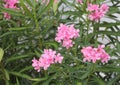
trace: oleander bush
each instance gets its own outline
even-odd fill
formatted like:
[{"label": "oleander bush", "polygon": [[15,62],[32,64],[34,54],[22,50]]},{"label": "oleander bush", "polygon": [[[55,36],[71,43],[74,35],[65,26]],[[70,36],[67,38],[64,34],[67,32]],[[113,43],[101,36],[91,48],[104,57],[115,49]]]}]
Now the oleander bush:
[{"label": "oleander bush", "polygon": [[120,0],[0,0],[0,85],[120,85],[120,16]]}]

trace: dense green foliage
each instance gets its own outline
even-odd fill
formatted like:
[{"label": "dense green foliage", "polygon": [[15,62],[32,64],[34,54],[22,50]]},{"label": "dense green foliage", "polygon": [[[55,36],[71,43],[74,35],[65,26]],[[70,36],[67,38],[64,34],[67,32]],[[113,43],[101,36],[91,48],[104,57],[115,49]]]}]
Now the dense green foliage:
[{"label": "dense green foliage", "polygon": [[[34,0],[19,0],[20,2],[18,4],[19,9],[16,10],[12,9],[8,9],[3,7],[3,2],[4,1],[0,0],[0,85],[120,85],[120,16],[118,19],[115,13],[120,14],[120,0],[114,0],[104,2],[106,3],[110,3],[110,8],[107,14],[105,19],[101,20],[97,23],[98,22],[93,22],[89,20],[85,17],[88,13],[86,10],[87,4],[85,4],[89,1],[99,4],[105,0],[82,0],[85,2],[82,5],[73,0],[71,0],[72,2],[68,2],[69,0],[60,0],[59,4],[54,4],[52,0],[50,2],[48,5],[41,4],[41,0],[38,3]],[[49,69],[45,71],[44,69],[39,72],[35,71],[32,66],[32,60],[34,57],[39,58],[45,48],[51,48],[61,53],[64,57],[62,64],[51,65]],[[80,29],[80,37],[75,40],[75,44],[72,48],[68,49],[68,50],[55,41],[56,30],[60,23],[71,24],[75,24],[75,28]],[[98,62],[94,64],[89,62],[83,62],[83,56],[80,51],[82,47],[91,45],[97,47],[99,44],[105,44],[105,50],[111,55],[111,59],[108,63],[104,64]],[[9,20],[6,20],[3,16],[3,12],[8,12],[13,17]],[[111,22],[108,20],[112,20]]]}]

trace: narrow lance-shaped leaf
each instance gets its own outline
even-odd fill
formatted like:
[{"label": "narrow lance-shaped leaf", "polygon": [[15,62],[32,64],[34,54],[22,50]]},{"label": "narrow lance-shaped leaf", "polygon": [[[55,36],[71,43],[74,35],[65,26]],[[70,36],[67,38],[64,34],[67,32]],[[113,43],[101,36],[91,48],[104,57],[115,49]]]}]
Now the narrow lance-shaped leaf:
[{"label": "narrow lance-shaped leaf", "polygon": [[4,51],[1,47],[0,50],[0,63],[2,59],[4,54]]},{"label": "narrow lance-shaped leaf", "polygon": [[55,14],[56,16],[58,6],[58,2],[54,2],[53,5],[54,16]]}]

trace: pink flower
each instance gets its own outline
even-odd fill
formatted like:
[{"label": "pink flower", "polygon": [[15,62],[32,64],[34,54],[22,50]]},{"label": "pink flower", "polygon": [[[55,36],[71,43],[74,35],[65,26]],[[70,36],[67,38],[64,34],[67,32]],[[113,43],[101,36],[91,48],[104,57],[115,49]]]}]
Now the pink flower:
[{"label": "pink flower", "polygon": [[33,62],[32,65],[36,71],[37,69],[38,73],[42,67],[45,71],[46,70],[51,66],[49,65],[59,62],[57,63],[62,63],[63,58],[60,53],[56,54],[56,51],[54,51],[51,49],[44,49],[44,52],[39,59],[40,60],[36,60],[35,58],[31,61]]},{"label": "pink flower", "polygon": [[55,58],[55,63],[58,63],[56,62],[61,63],[62,63],[63,58],[60,53],[58,53]]},{"label": "pink flower", "polygon": [[76,0],[78,3],[82,4],[82,0]]},{"label": "pink flower", "polygon": [[57,31],[55,40],[60,43],[61,42],[62,42],[62,46],[67,48],[68,49],[73,46],[72,38],[73,39],[77,39],[75,38],[79,37],[79,29],[75,29],[74,26],[75,25],[66,26],[68,25],[60,24],[60,26],[59,26]]},{"label": "pink flower", "polygon": [[101,10],[106,13],[106,11],[107,13],[109,8],[106,4],[102,4],[100,8],[100,10]]},{"label": "pink flower", "polygon": [[95,4],[89,4],[87,9],[91,12],[92,11],[97,11],[99,9],[99,5]]},{"label": "pink flower", "polygon": [[[18,0],[2,0],[5,2],[4,7],[7,8],[16,9],[17,8],[16,5],[18,2]],[[4,15],[5,18],[9,20],[11,18],[10,14],[9,14],[5,12]]]},{"label": "pink flower", "polygon": [[110,59],[109,53],[108,55],[103,48],[106,47],[104,45],[100,45],[99,47],[98,45],[98,52],[102,53],[100,54],[101,60],[103,63],[107,63],[109,61],[107,60],[111,60]]},{"label": "pink flower", "polygon": [[47,70],[51,63],[50,57],[48,60],[48,58],[40,57],[39,60],[39,66],[45,70]]},{"label": "pink flower", "polygon": [[96,11],[94,12],[89,15],[89,19],[93,21],[97,21],[101,19],[104,15],[104,12],[102,11]]},{"label": "pink flower", "polygon": [[97,47],[99,48],[94,48],[90,46],[86,47],[85,47],[80,51],[82,52],[84,57],[83,61],[86,62],[86,61],[91,62],[91,60],[94,64],[97,60],[101,60],[103,64],[104,63],[106,63],[109,62],[107,61],[111,59],[110,58],[109,54],[107,54],[103,48],[104,48],[104,45],[100,45],[100,46]]},{"label": "pink flower", "polygon": [[2,14],[4,14],[4,18],[8,19],[7,20],[11,19],[11,18],[10,14],[9,14],[5,12]]},{"label": "pink flower", "polygon": [[89,15],[89,19],[93,21],[99,21],[106,13],[106,11],[107,13],[109,8],[106,4],[102,4],[99,8],[99,5],[95,4],[89,4],[87,8],[90,13]]},{"label": "pink flower", "polygon": [[32,61],[33,62],[32,65],[36,71],[37,69],[38,73],[40,70],[39,61],[38,60],[34,58]]},{"label": "pink flower", "polygon": [[64,39],[63,42],[62,46],[67,48],[68,49],[73,46],[73,43],[71,39]]},{"label": "pink flower", "polygon": [[45,49],[44,52],[45,53],[41,55],[41,59],[42,57],[46,62],[44,63],[49,64],[54,63],[54,59],[56,55],[55,56],[56,52],[57,51],[53,51],[52,49]]}]

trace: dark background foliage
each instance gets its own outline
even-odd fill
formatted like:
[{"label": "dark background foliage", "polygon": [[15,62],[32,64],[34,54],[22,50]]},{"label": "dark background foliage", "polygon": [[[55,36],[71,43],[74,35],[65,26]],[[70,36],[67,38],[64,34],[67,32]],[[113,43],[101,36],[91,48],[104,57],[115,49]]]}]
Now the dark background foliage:
[{"label": "dark background foliage", "polygon": [[[0,53],[0,57],[2,57],[3,50],[4,52],[3,58],[0,62],[0,85],[119,85],[120,83],[120,26],[120,1],[118,0],[105,1],[103,0],[84,0],[82,5],[78,4],[73,0],[72,3],[68,0],[61,0],[58,4],[53,4],[53,0],[51,0],[49,4],[45,5],[41,4],[41,0],[38,1],[37,4],[35,0],[19,0],[20,2],[18,4],[19,10],[11,9],[7,9],[3,7],[3,2],[4,1],[0,0]],[[58,64],[50,66],[50,67],[47,71],[41,70],[40,72],[36,72],[31,65],[33,61],[31,61],[34,57],[39,58],[45,48],[51,48],[61,53],[64,57],[62,64]],[[67,50],[54,40],[56,31],[60,23],[71,24],[75,24],[75,28],[80,29],[80,37],[75,40],[75,45],[71,48]],[[107,64],[103,64],[98,61],[96,64],[81,61],[84,60],[80,51],[82,47],[91,45],[96,47],[100,44],[105,44],[106,46],[105,50],[110,54],[111,60]],[[96,22],[92,22],[85,16],[89,13],[86,10],[87,4],[86,3],[90,1],[95,4],[99,4],[104,2],[111,6],[107,14],[105,19],[101,20],[97,23]],[[3,12],[8,12],[13,18],[9,20],[5,20],[3,16]]]}]

